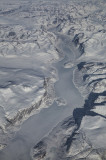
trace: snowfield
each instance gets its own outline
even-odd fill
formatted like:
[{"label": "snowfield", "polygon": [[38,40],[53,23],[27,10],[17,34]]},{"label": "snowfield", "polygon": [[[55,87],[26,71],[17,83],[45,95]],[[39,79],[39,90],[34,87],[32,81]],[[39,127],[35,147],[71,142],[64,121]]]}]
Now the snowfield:
[{"label": "snowfield", "polygon": [[[82,159],[91,160],[102,160],[106,159],[106,122],[105,124],[106,118],[106,4],[105,0],[60,0],[52,0],[54,1],[46,0],[37,1],[31,0],[8,0],[1,0],[0,3],[0,151],[1,149],[0,159],[5,160],[9,159],[24,160],[29,160],[28,156],[22,155],[20,149],[18,154],[16,155],[12,153],[18,145],[15,135],[17,132],[21,133],[21,127],[24,131],[24,125],[29,123],[31,125],[35,124],[35,128],[40,132],[33,130],[30,134],[22,132],[21,139],[25,135],[29,136],[29,142],[31,138],[31,134],[35,133],[35,142],[29,144],[28,153],[26,147],[23,150],[24,154],[29,153],[30,160],[78,160]],[[49,115],[49,119],[47,119],[44,113],[45,120],[49,121],[44,123],[43,126],[39,130],[39,122],[34,122],[31,124],[30,118],[32,115],[37,116],[42,119],[41,115],[46,111],[43,110],[45,107],[47,112],[53,109],[53,106],[55,111],[51,112],[56,114],[55,123],[52,124],[50,119],[53,115]],[[9,147],[10,141],[14,138],[16,142],[15,147],[11,147],[13,142],[12,141]],[[47,129],[47,124],[52,127],[48,128]],[[36,138],[39,134],[39,139]]]}]

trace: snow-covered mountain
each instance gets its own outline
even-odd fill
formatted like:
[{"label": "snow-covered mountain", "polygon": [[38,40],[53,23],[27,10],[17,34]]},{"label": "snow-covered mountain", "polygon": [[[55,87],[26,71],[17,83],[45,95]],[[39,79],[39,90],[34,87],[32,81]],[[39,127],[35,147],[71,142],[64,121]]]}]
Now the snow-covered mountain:
[{"label": "snow-covered mountain", "polygon": [[[0,3],[0,98],[0,149],[2,149],[10,142],[8,142],[19,129],[26,120],[33,115],[40,112],[42,108],[47,108],[54,104],[61,107],[62,106],[66,107],[70,106],[72,109],[68,118],[63,119],[63,121],[59,123],[61,119],[57,120],[57,125],[48,135],[41,137],[42,140],[36,144],[36,139],[34,148],[31,149],[31,155],[33,160],[79,160],[83,159],[90,160],[102,160],[106,159],[106,122],[105,124],[106,118],[106,4],[105,0],[56,0],[51,1],[49,0],[42,0],[38,1],[32,0],[18,0],[20,1],[12,0],[1,0]],[[76,93],[75,90],[69,91],[64,87],[62,88],[61,82],[58,75],[69,71],[73,71],[73,76],[70,77],[73,81],[74,86],[78,89],[78,91],[83,98],[84,102],[82,107],[79,102],[79,98],[74,101],[75,97],[71,95],[71,92]],[[62,63],[64,60],[63,69],[58,70]],[[61,87],[54,87],[57,81]],[[64,81],[68,86],[68,83],[63,76]],[[75,102],[75,101],[79,104],[77,108]],[[62,91],[64,94],[59,95]],[[58,66],[56,69],[56,63]]]}]

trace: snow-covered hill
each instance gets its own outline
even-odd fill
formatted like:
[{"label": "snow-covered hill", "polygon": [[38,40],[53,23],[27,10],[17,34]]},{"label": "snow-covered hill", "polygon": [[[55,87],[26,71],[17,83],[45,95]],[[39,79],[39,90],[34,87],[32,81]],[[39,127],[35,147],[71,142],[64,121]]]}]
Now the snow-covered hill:
[{"label": "snow-covered hill", "polygon": [[[9,138],[17,131],[24,121],[36,113],[38,113],[41,109],[50,107],[54,101],[60,106],[64,105],[66,108],[68,101],[56,96],[54,85],[56,81],[59,81],[57,70],[53,67],[53,63],[57,63],[64,58],[68,59],[64,64],[64,68],[68,70],[73,68],[73,83],[83,97],[85,102],[83,107],[79,105],[79,108],[74,108],[72,113],[70,113],[70,117],[65,119],[56,126],[49,135],[42,139],[31,151],[32,159],[37,160],[57,160],[61,159],[68,160],[78,160],[82,159],[93,160],[104,160],[106,157],[106,141],[105,143],[106,135],[106,87],[106,4],[105,0],[59,0],[42,0],[38,1],[32,0],[18,0],[20,1],[12,0],[1,0],[0,3],[0,149],[3,149],[8,143]],[[67,94],[67,90],[61,90]],[[70,53],[70,59],[68,56]]]}]

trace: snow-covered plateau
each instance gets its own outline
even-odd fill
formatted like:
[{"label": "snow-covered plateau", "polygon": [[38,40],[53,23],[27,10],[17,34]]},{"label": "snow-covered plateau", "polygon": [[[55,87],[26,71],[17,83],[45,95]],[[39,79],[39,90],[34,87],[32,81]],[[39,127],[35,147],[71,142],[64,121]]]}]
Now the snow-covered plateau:
[{"label": "snow-covered plateau", "polygon": [[0,160],[82,160],[106,160],[106,1],[104,0],[22,0],[1,0],[0,3],[0,151]]}]

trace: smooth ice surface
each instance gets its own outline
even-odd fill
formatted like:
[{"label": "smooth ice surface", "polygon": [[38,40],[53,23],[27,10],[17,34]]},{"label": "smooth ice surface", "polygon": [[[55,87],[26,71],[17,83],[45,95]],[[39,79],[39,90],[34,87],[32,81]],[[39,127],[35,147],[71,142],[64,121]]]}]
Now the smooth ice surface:
[{"label": "smooth ice surface", "polygon": [[[106,5],[105,0],[74,0],[70,1],[62,0],[40,0],[18,0],[20,1],[12,0],[1,0],[0,3],[0,98],[0,149],[4,149],[0,153],[0,159],[7,160],[25,160],[33,159],[39,160],[52,157],[50,160],[59,160],[72,158],[73,160],[83,158],[97,160],[105,159],[106,144],[104,140],[106,128],[105,123],[106,116],[105,112],[106,96],[106,12]],[[71,118],[65,118],[71,115]],[[55,148],[57,152],[54,154]]]},{"label": "smooth ice surface", "polygon": [[[29,160],[30,158],[30,148],[41,139],[44,135],[48,134],[56,124],[61,121],[66,117],[71,115],[73,111],[73,109],[83,105],[83,99],[78,91],[75,87],[73,83],[73,69],[75,68],[69,69],[64,68],[64,64],[67,60],[68,59],[72,59],[70,58],[74,56],[69,52],[65,52],[64,43],[64,39],[61,39],[61,35],[60,37],[59,44],[58,43],[58,48],[63,45],[60,49],[66,53],[64,53],[65,57],[59,62],[54,64],[53,66],[56,67],[58,74],[58,79],[59,79],[55,84],[55,92],[57,97],[64,98],[66,102],[66,104],[64,105],[58,106],[55,101],[51,107],[47,109],[43,109],[39,114],[33,116],[24,123],[21,128],[19,132],[16,134],[14,139],[2,153],[0,156],[5,160],[9,160],[14,159],[18,160],[20,157],[20,160],[24,160],[22,159]],[[72,50],[72,53],[76,54],[74,50],[74,46],[72,44],[73,48],[72,49],[70,45],[70,50]],[[65,37],[65,40],[67,40],[67,36]],[[17,147],[18,149],[18,154],[17,151]],[[71,41],[70,39],[70,43],[71,45]],[[19,147],[21,144],[21,148]]]}]

